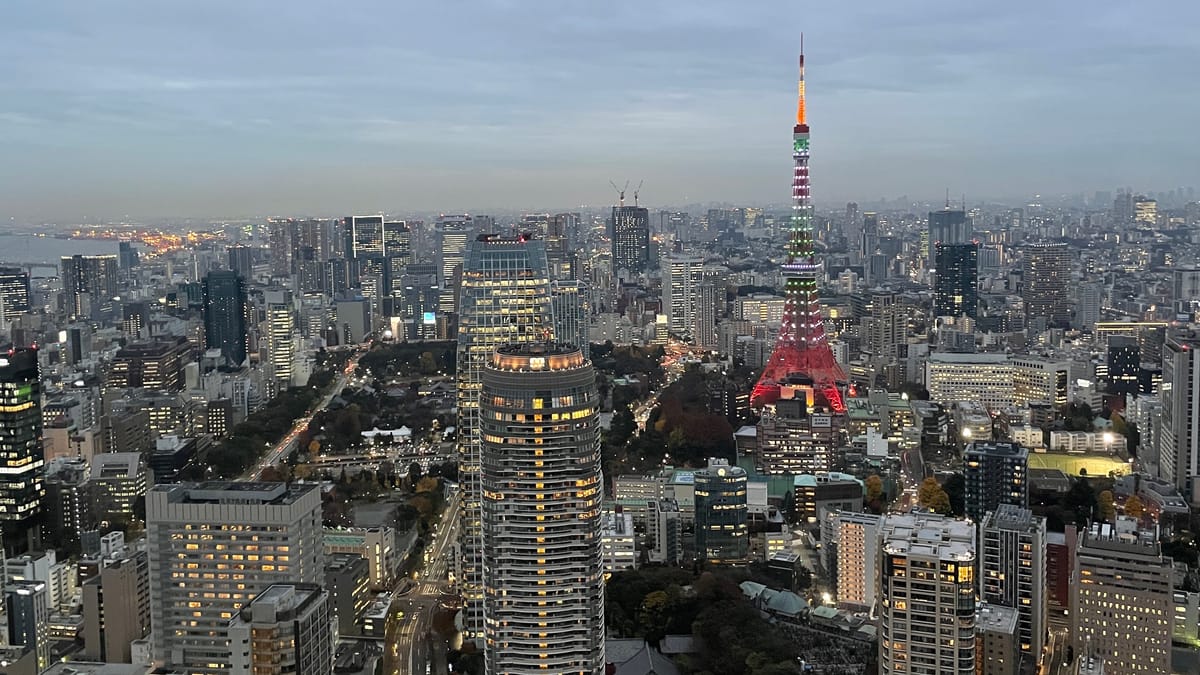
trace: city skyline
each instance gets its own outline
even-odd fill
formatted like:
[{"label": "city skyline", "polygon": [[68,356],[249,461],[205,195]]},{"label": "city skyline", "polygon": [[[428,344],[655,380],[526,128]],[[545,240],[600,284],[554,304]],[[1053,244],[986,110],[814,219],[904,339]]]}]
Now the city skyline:
[{"label": "city skyline", "polygon": [[[219,2],[170,10],[125,3],[96,8],[44,3],[16,8],[0,50],[12,66],[0,81],[12,94],[0,108],[0,153],[23,159],[0,170],[5,220],[436,209],[440,207],[519,209],[542,203],[601,206],[615,201],[608,179],[643,179],[645,205],[685,203],[716,195],[732,201],[783,203],[788,189],[777,180],[788,159],[778,142],[789,105],[800,29],[809,35],[810,89],[821,94],[809,115],[819,133],[818,191],[828,202],[905,194],[960,194],[1001,197],[1145,186],[1188,185],[1197,152],[1174,141],[1188,136],[1189,92],[1177,86],[1200,45],[1183,27],[1198,10],[1179,2],[1100,8],[1076,2],[1036,8],[1030,3],[980,8],[937,1],[855,15],[836,8],[807,12],[766,3],[678,5],[666,3],[554,7],[479,1],[463,8],[360,5],[335,15]],[[1118,86],[1134,87],[1137,95],[1114,94]]]}]

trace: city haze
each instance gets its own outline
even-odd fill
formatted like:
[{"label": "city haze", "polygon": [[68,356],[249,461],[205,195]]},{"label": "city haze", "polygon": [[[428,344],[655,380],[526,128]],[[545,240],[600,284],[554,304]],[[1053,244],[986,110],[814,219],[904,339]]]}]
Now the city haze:
[{"label": "city haze", "polygon": [[220,0],[194,4],[21,2],[9,7],[1,34],[0,157],[0,216],[15,223],[60,219],[527,208],[607,204],[615,198],[607,181],[644,180],[642,203],[658,205],[720,200],[753,203],[785,201],[799,31],[807,33],[809,113],[814,145],[814,190],[823,204],[885,196],[934,197],[944,188],[973,197],[1016,197],[1132,186],[1139,189],[1195,184],[1200,151],[1190,142],[1198,96],[1188,84],[1200,53],[1200,7],[1183,1],[1122,4],[1016,2],[983,6],[945,1],[836,7],[774,2],[584,2],[354,3],[337,7],[311,2],[238,3]]}]

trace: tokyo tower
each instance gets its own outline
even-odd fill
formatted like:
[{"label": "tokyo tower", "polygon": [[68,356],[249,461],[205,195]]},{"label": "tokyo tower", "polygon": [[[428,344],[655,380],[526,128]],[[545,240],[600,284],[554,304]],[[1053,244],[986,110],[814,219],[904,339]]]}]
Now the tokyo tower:
[{"label": "tokyo tower", "polygon": [[817,279],[822,266],[814,251],[809,173],[809,128],[806,121],[803,42],[799,62],[798,106],[793,134],[793,151],[792,212],[786,260],[782,267],[785,284],[785,308],[777,340],[772,354],[751,395],[751,406],[758,408],[774,404],[785,389],[795,392],[805,391],[810,409],[814,406],[826,408],[836,413],[845,412],[845,405],[842,392],[846,383],[845,373],[836,360],[826,338],[820,310]]}]

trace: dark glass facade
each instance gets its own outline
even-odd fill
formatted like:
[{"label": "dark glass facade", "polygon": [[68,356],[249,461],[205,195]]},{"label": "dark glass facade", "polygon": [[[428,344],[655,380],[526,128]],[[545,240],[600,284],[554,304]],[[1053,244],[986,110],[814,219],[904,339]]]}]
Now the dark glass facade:
[{"label": "dark glass facade", "polygon": [[240,366],[247,358],[247,332],[245,310],[247,294],[244,280],[234,271],[210,271],[203,281],[203,299],[206,348],[220,350],[228,366]]},{"label": "dark glass facade", "polygon": [[978,249],[975,243],[959,244],[950,244],[936,243],[935,248],[935,268],[936,272],[934,306],[935,316],[959,317],[964,315],[973,319],[977,318],[978,300]]},{"label": "dark glass facade", "polygon": [[40,381],[37,348],[24,348],[0,352],[0,466],[4,467],[0,475],[0,518],[3,522],[6,546],[18,547],[22,541],[29,541],[35,532],[35,521],[44,489],[44,459],[42,441],[42,417],[40,407]]}]

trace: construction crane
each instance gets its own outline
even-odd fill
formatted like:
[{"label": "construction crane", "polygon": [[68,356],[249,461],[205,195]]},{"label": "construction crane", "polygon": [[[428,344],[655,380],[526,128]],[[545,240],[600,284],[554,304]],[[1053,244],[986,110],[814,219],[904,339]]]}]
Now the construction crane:
[{"label": "construction crane", "polygon": [[636,207],[638,204],[638,199],[640,191],[644,181],[639,181],[639,186],[633,191],[634,199],[634,206]]},{"label": "construction crane", "polygon": [[610,185],[618,192],[619,196],[619,204],[622,209],[624,205],[625,193],[629,185],[629,181],[626,181],[624,188],[618,187],[614,182],[610,180]]}]

